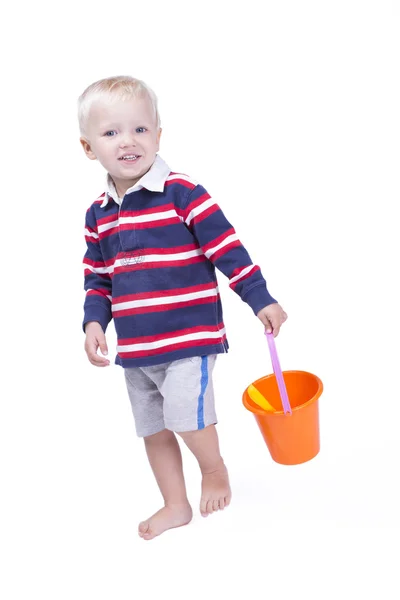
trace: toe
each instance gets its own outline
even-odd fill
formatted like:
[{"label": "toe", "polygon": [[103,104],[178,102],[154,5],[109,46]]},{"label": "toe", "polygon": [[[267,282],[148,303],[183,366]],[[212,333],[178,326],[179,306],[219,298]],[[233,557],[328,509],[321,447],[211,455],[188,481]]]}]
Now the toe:
[{"label": "toe", "polygon": [[219,509],[222,510],[225,508],[225,498],[223,497],[219,499]]},{"label": "toe", "polygon": [[157,534],[152,530],[150,522],[142,522],[139,526],[139,536],[143,538],[142,539],[146,540],[150,540],[154,538]]},{"label": "toe", "polygon": [[203,517],[207,517],[208,516],[207,507],[207,498],[203,498],[201,499],[200,508],[200,512]]},{"label": "toe", "polygon": [[213,502],[213,510],[214,512],[219,510],[219,500],[217,499],[216,498]]},{"label": "toe", "polygon": [[145,521],[139,524],[138,531],[140,537],[144,537],[149,534],[149,522]]},{"label": "toe", "polygon": [[206,509],[208,514],[212,514],[213,510],[213,501],[211,500],[210,499],[207,503],[207,509]]}]

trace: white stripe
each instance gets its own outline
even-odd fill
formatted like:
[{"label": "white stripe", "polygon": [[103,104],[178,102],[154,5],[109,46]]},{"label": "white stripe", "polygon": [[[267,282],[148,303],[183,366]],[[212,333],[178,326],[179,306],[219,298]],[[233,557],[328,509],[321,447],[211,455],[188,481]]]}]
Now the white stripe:
[{"label": "white stripe", "polygon": [[182,174],[173,174],[167,177],[167,181],[169,181],[179,179],[186,181],[193,184],[195,186],[199,185],[198,184],[198,182],[192,178],[186,175]]},{"label": "white stripe", "polygon": [[199,298],[204,298],[213,296],[217,296],[217,289],[210,289],[192,293],[180,294],[166,297],[150,298],[138,300],[123,302],[114,304],[112,308],[112,312],[124,310],[128,310],[134,308],[155,306],[172,304],[178,302],[187,302]]},{"label": "white stripe", "polygon": [[196,216],[197,216],[206,210],[210,207],[216,204],[216,202],[211,198],[209,198],[202,203],[191,211],[185,221],[187,225],[190,225],[191,220]]},{"label": "white stripe", "polygon": [[167,211],[159,212],[146,215],[141,215],[133,217],[120,217],[119,221],[120,225],[124,224],[133,223],[131,224],[138,223],[149,222],[154,221],[171,218],[177,218],[177,213],[173,210],[169,210]]},{"label": "white stripe", "polygon": [[209,258],[217,251],[234,241],[238,241],[238,238],[236,234],[233,234],[229,236],[218,245],[216,247],[212,248],[205,252],[205,257]]},{"label": "white stripe", "polygon": [[[87,269],[88,269],[94,273],[99,274],[106,274],[110,272],[110,267],[98,267],[96,268],[86,263],[84,263],[84,268]],[[113,270],[112,266],[111,269]]]},{"label": "white stripe", "polygon": [[117,352],[135,352],[165,347],[174,344],[188,341],[192,341],[210,338],[215,339],[221,338],[225,333],[225,327],[219,331],[215,332],[198,332],[184,335],[177,337],[161,340],[153,342],[124,345],[117,345]]},{"label": "white stripe", "polygon": [[247,267],[246,267],[239,272],[239,274],[229,280],[229,284],[231,284],[237,281],[243,277],[248,273],[254,268],[254,265],[253,264]]},{"label": "white stripe", "polygon": [[173,254],[168,255],[164,254],[159,255],[155,254],[150,255],[138,256],[137,257],[133,256],[130,259],[129,256],[125,259],[120,259],[116,260],[114,264],[114,268],[122,266],[126,266],[126,261],[129,264],[135,264],[135,259],[140,264],[152,262],[161,262],[174,261],[185,260],[197,256],[204,254],[201,249],[195,249],[195,250]]},{"label": "white stripe", "polygon": [[94,233],[96,232],[90,232],[86,227],[85,229],[85,235],[88,237],[92,237],[96,239],[100,238],[99,237],[98,234]]},{"label": "white stripe", "polygon": [[[161,262],[185,260],[203,254],[202,249],[194,249],[196,250],[167,255],[148,255],[137,257],[138,263],[140,260],[140,264],[152,262]],[[117,259],[112,266],[104,267],[100,267],[96,268],[84,262],[84,268],[86,268],[97,274],[106,274],[104,273],[112,274],[117,267],[126,267],[126,259]],[[128,265],[130,266],[135,264],[135,257],[128,258]]]},{"label": "white stripe", "polygon": [[113,228],[114,227],[118,226],[118,218],[117,220],[101,225],[98,227],[98,231],[99,233],[103,233],[103,232]]}]

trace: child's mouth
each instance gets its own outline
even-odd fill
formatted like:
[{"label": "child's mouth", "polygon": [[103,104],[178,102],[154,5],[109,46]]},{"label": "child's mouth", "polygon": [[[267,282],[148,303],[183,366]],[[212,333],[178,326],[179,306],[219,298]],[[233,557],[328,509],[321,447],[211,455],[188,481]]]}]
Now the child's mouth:
[{"label": "child's mouth", "polygon": [[122,157],[118,158],[118,160],[128,163],[133,163],[137,161],[140,157],[140,155],[130,154],[132,155],[126,155]]}]

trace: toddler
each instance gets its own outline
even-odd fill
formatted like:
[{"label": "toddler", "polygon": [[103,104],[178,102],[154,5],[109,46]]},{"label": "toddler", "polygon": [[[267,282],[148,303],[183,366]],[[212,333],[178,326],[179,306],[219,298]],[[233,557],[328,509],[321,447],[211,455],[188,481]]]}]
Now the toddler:
[{"label": "toddler", "polygon": [[87,250],[84,259],[86,293],[83,326],[86,335],[85,348],[89,360],[94,366],[103,367],[110,365],[105,335],[108,324],[113,317],[118,340],[116,363],[123,367],[137,434],[143,438],[148,458],[165,504],[157,513],[139,523],[139,535],[147,541],[171,528],[182,526],[192,521],[192,510],[187,497],[180,449],[176,435],[180,436],[197,459],[202,475],[200,512],[205,517],[230,505],[231,492],[227,470],[220,452],[217,434],[212,375],[217,355],[229,351],[215,269],[228,276],[230,287],[247,303],[266,328],[276,336],[287,315],[269,292],[259,267],[254,264],[215,200],[191,177],[171,170],[158,154],[161,131],[156,95],[142,80],[122,76],[103,79],[90,85],[78,99],[78,112],[82,146],[87,158],[100,161],[107,174],[103,193],[91,204],[86,215],[85,231]]}]

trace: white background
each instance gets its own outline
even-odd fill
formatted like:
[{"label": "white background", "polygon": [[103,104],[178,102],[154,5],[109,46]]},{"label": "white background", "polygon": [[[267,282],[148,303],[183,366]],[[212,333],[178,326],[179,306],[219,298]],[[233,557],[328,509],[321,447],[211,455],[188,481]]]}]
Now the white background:
[{"label": "white background", "polygon": [[[138,597],[187,599],[229,597],[311,598],[400,597],[398,580],[399,492],[399,264],[398,221],[400,137],[399,40],[399,2],[382,0],[202,2],[83,2],[74,7],[47,2],[12,4],[2,14],[2,266],[3,272],[0,449],[0,595],[3,600],[126,600]],[[290,316],[276,342],[283,369],[311,370],[326,386],[320,402],[321,454],[304,466],[286,467],[273,463],[252,416],[241,404],[242,391],[250,382],[272,371],[261,324],[219,275],[231,352],[219,359],[215,373],[221,447],[231,475],[233,502],[229,509],[205,520],[198,515],[200,477],[194,458],[183,448],[189,495],[197,512],[192,524],[146,543],[136,536],[137,523],[160,508],[161,499],[146,462],[142,442],[136,438],[121,368],[114,366],[101,370],[86,361],[81,328],[83,293],[82,267],[84,213],[103,188],[104,174],[100,166],[87,160],[78,142],[76,99],[86,86],[98,78],[125,73],[145,79],[158,95],[163,128],[161,154],[173,169],[192,175],[217,199],[256,263],[261,265],[270,290]],[[107,336],[112,357],[116,342],[112,324]]]}]

